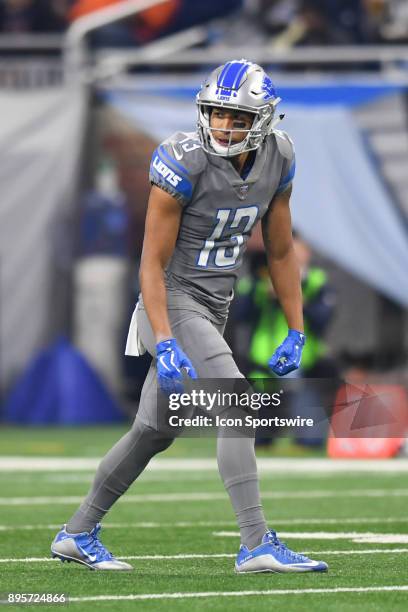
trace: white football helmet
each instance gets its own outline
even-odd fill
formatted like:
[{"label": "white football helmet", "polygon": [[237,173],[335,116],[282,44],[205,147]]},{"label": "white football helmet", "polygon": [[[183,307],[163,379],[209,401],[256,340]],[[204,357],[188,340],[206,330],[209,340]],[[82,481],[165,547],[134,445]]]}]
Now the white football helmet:
[{"label": "white football helmet", "polygon": [[[274,120],[275,108],[281,99],[277,95],[272,80],[259,65],[243,59],[230,61],[214,70],[203,84],[196,98],[198,113],[198,120],[197,124],[199,137],[204,150],[210,154],[227,157],[231,157],[247,151],[257,149],[263,142],[267,135],[271,134],[275,126],[283,118],[283,114]],[[235,132],[245,132],[246,136],[241,142],[232,144],[232,131],[228,130],[214,130],[229,132],[229,143],[226,147],[216,141],[212,134],[214,128],[210,128],[210,116],[212,107],[219,107],[253,113],[254,119],[250,129],[242,130],[232,130]]]}]

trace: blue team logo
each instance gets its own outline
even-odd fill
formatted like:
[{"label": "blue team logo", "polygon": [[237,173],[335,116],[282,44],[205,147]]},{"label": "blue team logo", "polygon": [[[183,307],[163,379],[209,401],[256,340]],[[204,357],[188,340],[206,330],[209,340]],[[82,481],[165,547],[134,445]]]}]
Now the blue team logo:
[{"label": "blue team logo", "polygon": [[264,93],[263,99],[268,100],[269,100],[276,97],[276,91],[273,83],[269,76],[265,75],[263,81],[262,86],[261,88]]},{"label": "blue team logo", "polygon": [[155,168],[160,175],[174,187],[177,187],[180,182],[182,181],[182,177],[176,174],[156,155],[153,160],[153,168]]},{"label": "blue team logo", "polygon": [[221,101],[229,101],[231,97],[237,97],[237,92],[229,89],[221,88],[217,88],[216,93],[217,99]]}]

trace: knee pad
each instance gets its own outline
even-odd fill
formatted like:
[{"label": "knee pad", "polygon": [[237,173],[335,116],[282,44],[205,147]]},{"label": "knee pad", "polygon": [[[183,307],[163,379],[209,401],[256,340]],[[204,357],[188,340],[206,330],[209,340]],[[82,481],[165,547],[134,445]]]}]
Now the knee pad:
[{"label": "knee pad", "polygon": [[161,452],[168,448],[172,443],[175,437],[168,437],[163,433],[147,425],[136,417],[136,419],[131,430],[132,435],[136,438],[138,438],[138,444],[146,444],[150,449],[154,450],[154,454]]}]

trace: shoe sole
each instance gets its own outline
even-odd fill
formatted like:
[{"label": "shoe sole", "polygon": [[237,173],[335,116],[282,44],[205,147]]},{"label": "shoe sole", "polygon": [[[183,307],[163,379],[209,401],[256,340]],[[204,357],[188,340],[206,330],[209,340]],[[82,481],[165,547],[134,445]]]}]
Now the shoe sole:
[{"label": "shoe sole", "polygon": [[261,573],[277,573],[282,574],[291,573],[295,574],[300,573],[324,573],[328,571],[328,568],[322,569],[302,569],[291,571],[283,571],[268,569],[255,570],[251,570],[241,571],[235,568],[234,569],[235,573],[240,575],[244,574]]},{"label": "shoe sole", "polygon": [[255,570],[240,571],[235,568],[234,567],[234,572],[239,575],[245,574],[260,573],[281,573],[277,571],[269,569]]},{"label": "shoe sole", "polygon": [[283,571],[276,569],[245,570],[240,570],[235,566],[233,571],[237,574],[310,574],[314,572],[322,574],[326,572],[330,569],[327,567],[320,569],[309,568],[293,570]]},{"label": "shoe sole", "polygon": [[79,564],[84,565],[93,571],[133,571],[133,568],[116,570],[111,569],[109,570],[107,569],[103,570],[99,568],[93,566],[85,561],[66,555],[61,555],[63,554],[53,551],[52,552],[52,558],[56,558],[63,562],[68,561],[66,562],[71,562],[71,561]]}]

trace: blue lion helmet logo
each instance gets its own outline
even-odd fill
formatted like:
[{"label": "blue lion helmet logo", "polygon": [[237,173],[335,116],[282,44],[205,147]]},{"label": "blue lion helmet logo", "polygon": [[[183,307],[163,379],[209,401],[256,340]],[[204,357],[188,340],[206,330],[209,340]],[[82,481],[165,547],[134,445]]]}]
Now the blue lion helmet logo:
[{"label": "blue lion helmet logo", "polygon": [[262,91],[266,93],[264,93],[264,98],[265,100],[269,100],[272,98],[276,97],[276,91],[273,83],[270,77],[266,75],[265,75],[263,80],[262,87]]}]

